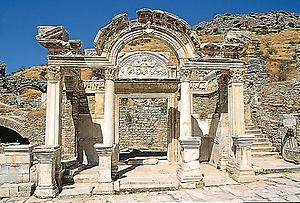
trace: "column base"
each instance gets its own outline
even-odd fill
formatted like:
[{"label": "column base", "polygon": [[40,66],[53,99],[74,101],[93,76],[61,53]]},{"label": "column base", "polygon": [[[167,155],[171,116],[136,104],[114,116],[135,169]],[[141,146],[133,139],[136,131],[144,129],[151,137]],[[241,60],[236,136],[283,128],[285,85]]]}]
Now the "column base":
[{"label": "column base", "polygon": [[252,170],[242,171],[241,171],[237,169],[233,169],[230,174],[230,177],[234,180],[240,183],[244,183],[255,182],[257,180],[255,176],[255,174]]},{"label": "column base", "polygon": [[58,195],[59,191],[58,187],[56,185],[54,186],[38,186],[35,191],[34,193],[36,197],[43,199],[50,198],[54,198]]},{"label": "column base", "polygon": [[190,171],[184,171],[184,170],[180,168],[178,169],[177,170],[177,177],[180,183],[179,184],[181,188],[195,188],[202,187],[204,186],[203,179],[203,175],[200,170],[201,169],[198,169]]},{"label": "column base", "polygon": [[180,187],[185,188],[194,188],[203,186],[203,181],[202,183],[203,176],[200,170],[199,153],[199,149],[201,142],[202,141],[198,138],[194,138],[190,138],[182,139],[178,140],[180,141],[181,151],[181,159],[182,157],[181,163],[179,163],[177,171],[177,177],[180,183]]},{"label": "column base", "polygon": [[106,183],[102,183],[98,182],[93,191],[93,194],[98,195],[109,194],[113,194],[114,192],[114,183],[112,182]]},{"label": "column base", "polygon": [[230,172],[230,176],[235,180],[240,183],[254,182],[256,179],[254,171],[252,170],[251,151],[251,146],[253,142],[254,138],[253,136],[248,136],[250,137],[241,136],[243,137],[233,137],[233,146],[235,149],[235,158],[234,163],[232,163],[228,164],[228,168]]},{"label": "column base", "polygon": [[224,170],[226,170],[228,163],[228,159],[225,159],[221,158],[219,164],[218,165],[219,169],[223,171]]},{"label": "column base", "polygon": [[115,145],[95,144],[94,147],[98,155],[99,159],[99,177],[98,182],[101,183],[110,183],[116,178],[118,169],[116,158],[114,156]]}]

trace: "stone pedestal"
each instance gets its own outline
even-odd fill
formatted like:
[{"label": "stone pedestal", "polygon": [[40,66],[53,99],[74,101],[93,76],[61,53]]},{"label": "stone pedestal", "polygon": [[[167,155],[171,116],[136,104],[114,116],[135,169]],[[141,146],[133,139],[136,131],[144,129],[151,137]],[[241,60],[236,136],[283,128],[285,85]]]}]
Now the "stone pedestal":
[{"label": "stone pedestal", "polygon": [[250,182],[252,182],[256,180],[256,179],[255,175],[252,169],[251,152],[251,148],[254,138],[253,136],[249,137],[233,137],[233,146],[235,157],[236,162],[232,168],[230,174],[233,179],[241,183]]},{"label": "stone pedestal", "polygon": [[59,192],[57,181],[57,174],[61,171],[57,171],[60,167],[60,157],[59,159],[60,153],[60,147],[58,146],[39,146],[34,149],[34,152],[39,162],[39,166],[38,183],[35,193],[35,195],[39,198],[54,198]]},{"label": "stone pedestal", "polygon": [[195,188],[200,185],[202,185],[202,181],[203,177],[200,170],[199,155],[199,150],[201,142],[201,138],[191,137],[192,138],[179,139],[181,149],[180,154],[181,152],[181,161],[178,166],[177,172],[177,176],[180,182],[180,186],[183,188]]},{"label": "stone pedestal", "polygon": [[108,194],[113,193],[114,189],[113,185],[113,181],[114,175],[116,175],[118,169],[113,157],[115,147],[114,145],[100,144],[95,144],[94,147],[98,155],[99,159],[99,171],[98,183],[94,190],[95,195],[96,194]]}]

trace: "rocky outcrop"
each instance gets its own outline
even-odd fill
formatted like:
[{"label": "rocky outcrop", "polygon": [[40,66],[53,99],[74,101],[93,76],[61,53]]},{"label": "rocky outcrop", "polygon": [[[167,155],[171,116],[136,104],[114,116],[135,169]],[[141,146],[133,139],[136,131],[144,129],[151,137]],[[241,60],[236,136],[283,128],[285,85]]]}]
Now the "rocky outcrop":
[{"label": "rocky outcrop", "polygon": [[209,22],[203,22],[194,27],[199,33],[206,34],[213,34],[224,33],[229,30],[249,30],[261,33],[275,32],[289,28],[300,28],[300,15],[292,13],[286,12],[269,12],[265,13],[261,13],[241,14],[227,14],[219,15],[215,16],[213,20]]}]

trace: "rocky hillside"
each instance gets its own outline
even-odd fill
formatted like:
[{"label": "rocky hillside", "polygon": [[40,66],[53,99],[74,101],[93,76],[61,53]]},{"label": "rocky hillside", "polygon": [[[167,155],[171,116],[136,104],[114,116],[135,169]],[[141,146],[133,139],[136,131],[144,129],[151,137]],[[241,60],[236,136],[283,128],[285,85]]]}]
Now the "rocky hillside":
[{"label": "rocky hillside", "polygon": [[300,15],[286,12],[269,12],[267,13],[239,14],[231,14],[217,15],[212,21],[199,23],[195,28],[202,42],[219,42],[223,41],[224,35],[228,30],[234,30],[251,31],[251,38],[248,45],[248,49],[243,58],[246,63],[251,59],[256,58],[260,58],[266,60],[266,64],[268,71],[268,77],[270,81],[283,81],[293,79],[297,75],[296,65],[295,46],[300,43]]},{"label": "rocky hillside", "polygon": [[42,65],[40,66],[34,66],[29,68],[25,68],[22,70],[12,73],[13,76],[21,76],[27,78],[46,79],[46,73],[47,67],[46,65]]}]

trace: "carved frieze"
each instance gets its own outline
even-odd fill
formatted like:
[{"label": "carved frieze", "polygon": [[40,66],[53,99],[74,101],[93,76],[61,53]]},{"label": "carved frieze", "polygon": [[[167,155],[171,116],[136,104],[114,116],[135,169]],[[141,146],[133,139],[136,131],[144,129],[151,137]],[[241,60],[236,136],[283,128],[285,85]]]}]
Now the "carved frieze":
[{"label": "carved frieze", "polygon": [[147,52],[132,52],[130,53],[122,53],[124,54],[119,57],[120,62],[118,66],[119,66],[119,72],[118,77],[121,78],[139,78],[144,79],[151,78],[151,79],[158,78],[156,79],[163,78],[168,78],[168,60],[169,56],[167,53]]},{"label": "carved frieze", "polygon": [[129,21],[127,14],[122,14],[115,17],[110,24],[105,27],[99,31],[94,41],[95,47],[99,55],[103,52],[108,51],[119,37],[120,35],[124,36],[127,31],[136,30],[143,29],[142,35],[150,35],[155,29],[162,30],[166,30],[173,34],[181,40],[183,44],[191,43],[197,46],[200,44],[200,40],[196,37],[196,33],[190,27],[186,22],[175,15],[170,13],[158,10],[145,9],[141,9],[137,11],[137,20]]},{"label": "carved frieze", "polygon": [[206,57],[210,57],[229,58],[238,59],[245,51],[247,48],[244,44],[232,43],[202,43],[198,48],[198,53]]},{"label": "carved frieze", "polygon": [[39,26],[38,29],[38,35],[36,35],[36,38],[41,45],[48,49],[48,55],[56,55],[71,56],[82,55],[83,53],[81,40],[70,40],[66,31],[63,26]]}]

